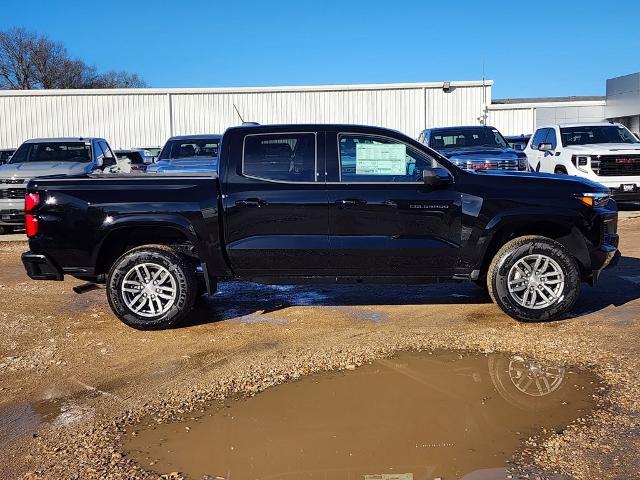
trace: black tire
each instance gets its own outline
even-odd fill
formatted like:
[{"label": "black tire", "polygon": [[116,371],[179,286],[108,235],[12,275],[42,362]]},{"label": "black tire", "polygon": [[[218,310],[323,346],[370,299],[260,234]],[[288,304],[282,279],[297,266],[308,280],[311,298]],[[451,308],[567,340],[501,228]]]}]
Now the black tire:
[{"label": "black tire", "polygon": [[[169,247],[162,245],[145,245],[128,251],[116,260],[108,275],[107,282],[107,297],[112,310],[122,322],[134,328],[143,330],[168,328],[176,325],[187,317],[193,308],[198,290],[196,274],[192,263],[184,256]],[[125,299],[126,292],[122,289],[126,278],[129,286],[135,268],[146,268],[142,265],[148,266],[146,270],[156,268],[162,279],[166,273],[165,287],[159,286],[151,286],[151,282],[146,284],[145,293],[149,287],[149,297],[159,296],[157,300],[141,300],[148,303],[137,312],[127,304],[128,298],[134,308],[139,305],[130,301],[135,299],[136,293],[130,293]],[[171,289],[167,295],[169,304],[165,305],[167,311],[162,311],[161,302],[167,301],[165,296],[161,301],[159,297],[167,292],[163,288]],[[151,295],[153,292],[160,292],[160,294]],[[159,314],[154,314],[157,307]],[[159,302],[155,307],[154,302]]]},{"label": "black tire", "polygon": [[[549,238],[540,236],[523,236],[510,241],[503,246],[495,255],[490,265],[487,273],[489,294],[494,302],[508,315],[517,320],[527,322],[547,321],[559,318],[572,308],[580,293],[581,281],[580,273],[575,260],[563,245]],[[563,279],[563,284],[552,287],[558,288],[557,299],[550,306],[535,308],[528,308],[517,301],[514,294],[509,292],[508,283],[508,276],[515,264],[519,261],[534,255],[542,255],[552,260],[562,273]],[[528,304],[525,297],[524,305]]]},{"label": "black tire", "polygon": [[559,166],[555,168],[554,173],[556,174],[563,175],[567,175],[567,172],[565,168],[560,166]]}]

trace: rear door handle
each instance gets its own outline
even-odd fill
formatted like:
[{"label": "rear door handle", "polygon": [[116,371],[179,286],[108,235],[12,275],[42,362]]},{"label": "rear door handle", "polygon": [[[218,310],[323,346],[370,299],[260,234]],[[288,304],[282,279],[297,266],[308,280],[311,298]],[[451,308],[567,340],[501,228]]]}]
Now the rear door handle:
[{"label": "rear door handle", "polygon": [[347,199],[340,199],[335,201],[335,204],[345,206],[351,206],[366,205],[367,201],[363,199],[356,199],[351,198]]},{"label": "rear door handle", "polygon": [[236,201],[235,204],[237,206],[252,206],[259,207],[266,206],[267,202],[264,200],[256,198],[247,198],[249,199],[240,200]]}]

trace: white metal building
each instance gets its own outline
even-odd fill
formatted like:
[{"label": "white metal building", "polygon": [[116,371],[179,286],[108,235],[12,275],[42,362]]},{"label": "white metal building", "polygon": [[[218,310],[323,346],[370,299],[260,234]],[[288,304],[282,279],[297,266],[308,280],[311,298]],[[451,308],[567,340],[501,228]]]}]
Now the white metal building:
[{"label": "white metal building", "polygon": [[174,135],[223,132],[227,127],[240,124],[241,120],[233,108],[235,104],[244,120],[267,124],[292,122],[351,123],[379,125],[399,130],[416,137],[424,127],[446,125],[477,124],[491,98],[491,81],[465,81],[401,84],[247,88],[182,89],[67,90],[29,91],[0,91],[0,147],[18,147],[26,138],[65,136],[100,136],[106,138],[114,148],[141,146],[162,145],[168,137]]},{"label": "white metal building", "polygon": [[606,118],[606,97],[556,97],[554,98],[542,98],[495,100],[488,107],[488,123],[495,127],[505,135],[531,134],[538,126],[558,123],[599,122]]},{"label": "white metal building", "polygon": [[635,132],[640,132],[640,73],[636,73],[607,80],[606,89],[607,97],[607,118],[614,119],[625,125],[631,130]]},{"label": "white metal building", "polygon": [[607,97],[575,97],[492,100],[493,81],[473,81],[385,84],[282,87],[183,89],[62,90],[0,91],[0,148],[16,147],[28,138],[64,136],[99,136],[108,139],[115,148],[162,145],[172,135],[208,133],[221,133],[228,127],[242,123],[233,106],[238,109],[244,120],[262,123],[346,123],[369,124],[397,129],[415,138],[422,129],[439,126],[472,125],[485,121],[507,135],[529,134],[542,124],[617,119],[635,131],[640,131],[640,73],[607,80]]}]

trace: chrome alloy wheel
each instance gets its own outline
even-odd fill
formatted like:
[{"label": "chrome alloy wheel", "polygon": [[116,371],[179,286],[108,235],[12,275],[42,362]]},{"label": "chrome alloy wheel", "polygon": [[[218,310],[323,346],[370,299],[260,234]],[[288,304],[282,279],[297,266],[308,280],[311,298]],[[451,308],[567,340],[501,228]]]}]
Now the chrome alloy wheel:
[{"label": "chrome alloy wheel", "polygon": [[561,299],[564,288],[564,274],[559,264],[548,256],[540,254],[532,254],[519,259],[511,268],[508,274],[507,281],[508,290],[512,298],[521,306],[531,309],[540,309],[548,307],[556,303]]},{"label": "chrome alloy wheel", "polygon": [[167,312],[175,303],[177,296],[177,289],[175,277],[163,266],[153,263],[142,263],[131,268],[125,275],[121,289],[123,298],[128,308],[137,315],[144,317],[157,317]]},{"label": "chrome alloy wheel", "polygon": [[555,366],[543,365],[529,359],[517,355],[510,358],[508,369],[510,378],[514,386],[521,392],[527,395],[539,397],[547,395],[557,390],[563,382],[566,371],[564,366]]}]

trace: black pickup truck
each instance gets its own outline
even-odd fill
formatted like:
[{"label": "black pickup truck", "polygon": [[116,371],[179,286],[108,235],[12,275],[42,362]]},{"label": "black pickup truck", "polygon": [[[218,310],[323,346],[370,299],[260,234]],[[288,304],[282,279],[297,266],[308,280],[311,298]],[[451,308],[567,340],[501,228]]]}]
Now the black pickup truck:
[{"label": "black pickup truck", "polygon": [[138,329],[172,327],[188,315],[198,295],[215,293],[219,281],[237,279],[274,284],[374,282],[404,284],[470,280],[480,284],[507,314],[522,321],[548,320],[565,314],[577,300],[582,280],[594,285],[601,271],[618,256],[617,208],[604,186],[574,177],[499,171],[468,172],[459,168],[432,149],[400,133],[377,127],[344,125],[237,126],[226,131],[221,142],[218,175],[86,175],[75,177],[36,179],[28,183],[25,204],[30,250],[21,257],[31,279],[63,280],[64,274],[105,286],[111,309],[123,322]]}]

